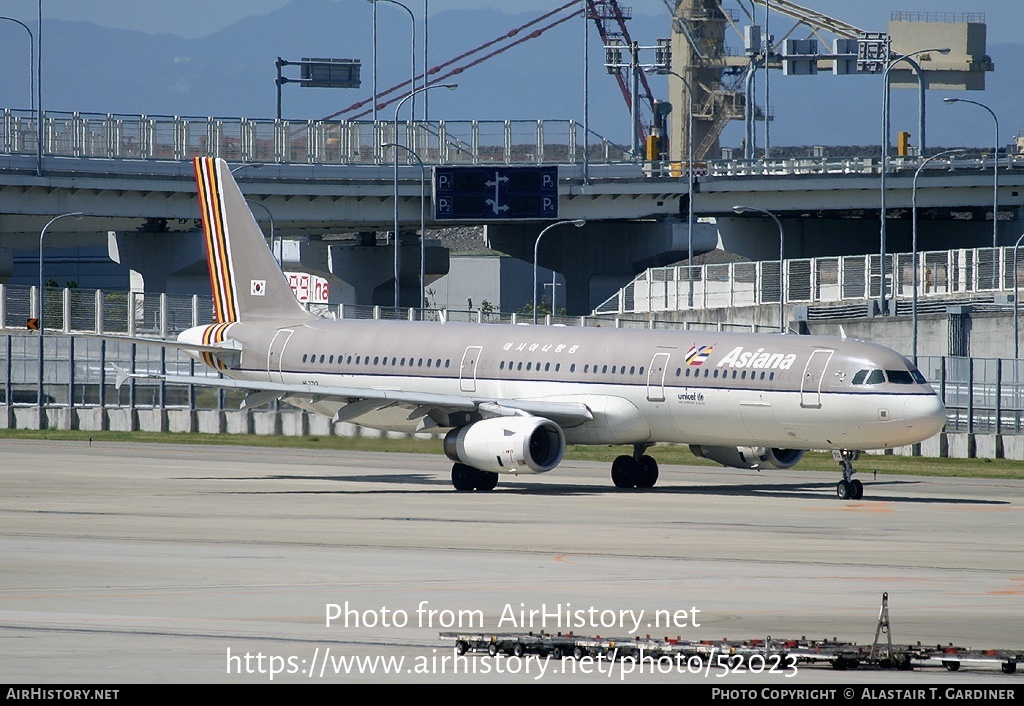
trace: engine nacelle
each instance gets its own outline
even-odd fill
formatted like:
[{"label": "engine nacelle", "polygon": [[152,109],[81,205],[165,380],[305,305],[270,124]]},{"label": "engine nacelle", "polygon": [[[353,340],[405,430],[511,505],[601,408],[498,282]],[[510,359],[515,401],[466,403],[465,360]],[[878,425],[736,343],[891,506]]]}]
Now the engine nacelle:
[{"label": "engine nacelle", "polygon": [[802,458],[806,451],[802,450],[756,447],[723,447],[690,445],[690,450],[695,455],[731,467],[749,469],[765,467],[771,467],[779,469],[787,469],[797,464]]},{"label": "engine nacelle", "polygon": [[518,416],[487,419],[449,431],[444,440],[445,454],[452,460],[485,471],[500,473],[541,473],[549,471],[561,462],[565,448],[565,439],[562,429],[551,420],[532,416]]}]

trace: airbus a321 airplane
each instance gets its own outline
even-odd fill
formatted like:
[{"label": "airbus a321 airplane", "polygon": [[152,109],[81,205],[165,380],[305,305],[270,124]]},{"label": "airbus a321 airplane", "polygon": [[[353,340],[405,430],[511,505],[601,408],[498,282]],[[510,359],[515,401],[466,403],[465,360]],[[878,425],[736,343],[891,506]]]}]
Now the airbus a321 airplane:
[{"label": "airbus a321 airplane", "polygon": [[217,322],[186,330],[171,344],[224,374],[222,379],[191,376],[159,376],[170,383],[207,385],[248,391],[243,408],[280,400],[302,409],[378,429],[406,431],[447,430],[443,450],[454,463],[450,477],[457,491],[492,491],[500,474],[545,473],[560,464],[566,444],[632,445],[632,453],[616,457],[610,471],[615,486],[649,488],[658,480],[658,465],[645,450],[658,443],[685,443],[699,456],[736,468],[790,468],[810,449],[832,450],[843,471],[836,493],[843,500],[863,497],[863,483],[851,477],[858,451],[914,444],[937,434],[947,421],[943,404],[915,366],[898,353],[879,345],[839,337],[399,321],[329,320],[315,317],[301,306],[277,264],[225,161],[204,157],[194,161]]}]

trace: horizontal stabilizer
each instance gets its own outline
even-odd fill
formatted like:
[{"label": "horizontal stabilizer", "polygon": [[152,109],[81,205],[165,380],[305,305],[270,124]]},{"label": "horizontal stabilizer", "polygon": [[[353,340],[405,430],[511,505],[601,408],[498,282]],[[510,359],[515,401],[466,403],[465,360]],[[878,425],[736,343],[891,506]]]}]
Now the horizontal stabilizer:
[{"label": "horizontal stabilizer", "polygon": [[139,345],[146,345],[192,352],[199,354],[206,353],[220,360],[226,367],[233,368],[238,366],[240,362],[242,347],[238,342],[232,339],[228,339],[216,344],[203,344],[173,339],[153,339],[149,338],[95,334],[81,334],[82,337]]}]

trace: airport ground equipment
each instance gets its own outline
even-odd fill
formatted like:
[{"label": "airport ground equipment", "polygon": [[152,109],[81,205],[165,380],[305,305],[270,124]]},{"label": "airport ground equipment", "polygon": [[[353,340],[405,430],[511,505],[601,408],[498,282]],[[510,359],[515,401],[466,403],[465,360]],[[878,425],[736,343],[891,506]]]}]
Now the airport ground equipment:
[{"label": "airport ground equipment", "polygon": [[943,667],[949,671],[957,671],[965,665],[993,668],[998,667],[1003,674],[1013,674],[1024,661],[1024,650],[998,649],[975,649],[949,644],[893,644],[890,629],[887,592],[883,596],[874,641],[868,646],[835,638],[818,640],[803,636],[797,639],[761,638],[742,640],[685,640],[680,637],[653,638],[649,635],[620,637],[585,636],[572,633],[520,632],[441,632],[441,640],[454,641],[456,653],[461,656],[471,652],[485,652],[492,657],[503,656],[520,658],[535,655],[541,658],[651,661],[685,665],[692,673],[706,669],[708,673],[755,673],[783,672],[805,666],[829,666],[835,670],[864,669],[882,669],[908,671],[922,667]]}]

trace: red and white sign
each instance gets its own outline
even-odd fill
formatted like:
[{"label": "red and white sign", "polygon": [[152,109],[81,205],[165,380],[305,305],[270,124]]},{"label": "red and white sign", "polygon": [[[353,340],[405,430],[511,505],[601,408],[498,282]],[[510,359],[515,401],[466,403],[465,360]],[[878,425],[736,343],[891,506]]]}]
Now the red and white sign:
[{"label": "red and white sign", "polygon": [[329,304],[329,283],[324,278],[306,273],[300,273],[286,272],[290,286],[299,302],[303,304]]}]

